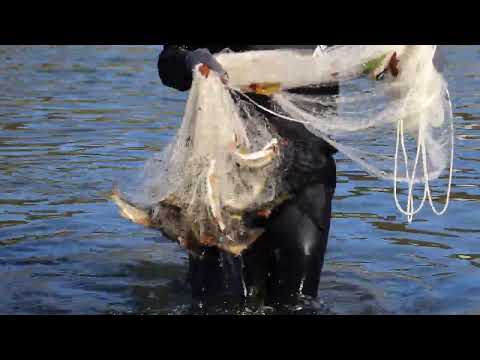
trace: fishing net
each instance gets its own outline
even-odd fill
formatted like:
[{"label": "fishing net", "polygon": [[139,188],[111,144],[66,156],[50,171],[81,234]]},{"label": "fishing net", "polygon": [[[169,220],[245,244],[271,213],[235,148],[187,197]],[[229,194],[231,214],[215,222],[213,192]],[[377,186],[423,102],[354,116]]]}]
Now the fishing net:
[{"label": "fishing net", "polygon": [[[313,54],[296,50],[257,51],[240,53],[224,52],[215,56],[230,76],[228,84],[224,84],[218,75],[202,66],[196,68],[193,75],[193,83],[182,124],[174,141],[163,153],[148,162],[145,168],[141,190],[131,195],[137,205],[150,209],[150,219],[163,229],[169,226],[166,220],[160,218],[162,206],[176,209],[177,221],[181,216],[182,235],[204,245],[217,245],[234,252],[240,252],[259,237],[260,232],[249,221],[254,214],[268,217],[269,211],[288,199],[292,190],[282,174],[288,162],[288,147],[284,146],[284,139],[269,126],[268,116],[273,116],[286,122],[300,123],[311,133],[334,147],[372,176],[394,182],[394,202],[410,222],[428,201],[437,214],[442,215],[448,207],[453,168],[453,118],[447,83],[433,63],[436,45],[364,45],[360,46],[336,46]],[[446,173],[448,180],[446,201],[441,210],[436,208],[430,184]],[[340,95],[322,97],[316,89],[340,83]],[[270,98],[268,107],[258,101],[258,95]],[[402,191],[407,197],[402,203],[398,197]],[[299,88],[313,90],[300,92],[288,91]],[[414,196],[415,188],[420,189],[420,196]]]}]

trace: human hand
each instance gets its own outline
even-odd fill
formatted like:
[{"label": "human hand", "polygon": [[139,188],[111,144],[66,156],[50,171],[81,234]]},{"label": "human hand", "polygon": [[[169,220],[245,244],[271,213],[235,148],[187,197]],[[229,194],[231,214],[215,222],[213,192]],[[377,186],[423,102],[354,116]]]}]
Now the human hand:
[{"label": "human hand", "polygon": [[210,71],[216,72],[220,77],[223,83],[226,84],[228,81],[228,75],[219,62],[215,58],[208,49],[199,49],[189,53],[186,59],[188,68],[192,71],[199,65],[201,65],[199,69],[200,73],[204,76],[208,78]]}]

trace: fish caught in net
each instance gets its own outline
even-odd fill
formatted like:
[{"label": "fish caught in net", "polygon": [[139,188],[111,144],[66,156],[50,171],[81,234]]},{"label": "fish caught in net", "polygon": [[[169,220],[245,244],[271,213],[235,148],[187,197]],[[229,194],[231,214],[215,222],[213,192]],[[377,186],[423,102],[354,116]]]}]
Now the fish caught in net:
[{"label": "fish caught in net", "polygon": [[[255,219],[265,217],[292,195],[292,185],[282,174],[289,163],[289,147],[284,145],[284,139],[269,127],[266,115],[273,116],[283,121],[303,124],[309,132],[334,147],[372,176],[394,182],[395,205],[411,221],[428,201],[437,214],[443,214],[448,206],[453,170],[453,117],[447,81],[434,65],[433,61],[437,48],[432,45],[361,45],[357,46],[335,46],[314,54],[292,50],[252,51],[241,53],[222,52],[215,57],[230,76],[228,84],[224,84],[218,75],[199,65],[194,71],[193,82],[182,123],[175,139],[163,153],[149,161],[145,167],[141,187],[125,196],[115,189],[112,198],[120,208],[123,216],[135,222],[162,230],[167,236],[193,251],[201,246],[216,246],[238,255],[253,243],[264,231]],[[443,209],[436,209],[430,183],[449,171],[446,202]],[[320,96],[316,91],[298,93],[291,90],[324,87],[336,83],[340,84],[341,92],[336,96]],[[252,94],[268,97],[271,106],[261,105]],[[403,205],[399,198],[401,183],[406,189],[406,201]],[[422,188],[422,195],[415,205],[414,188]]]}]

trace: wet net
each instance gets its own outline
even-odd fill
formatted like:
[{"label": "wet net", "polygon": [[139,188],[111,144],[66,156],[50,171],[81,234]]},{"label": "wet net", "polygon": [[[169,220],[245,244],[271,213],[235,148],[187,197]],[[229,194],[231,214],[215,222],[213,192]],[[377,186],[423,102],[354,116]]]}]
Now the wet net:
[{"label": "wet net", "polygon": [[[223,52],[215,57],[229,74],[229,84],[224,84],[218,75],[202,66],[195,68],[193,83],[182,124],[174,141],[165,151],[148,162],[145,168],[142,187],[129,196],[137,205],[149,210],[151,220],[168,227],[167,222],[159,217],[163,205],[176,208],[175,216],[181,217],[182,237],[189,237],[198,243],[219,245],[233,252],[239,252],[257,239],[261,232],[248,223],[251,213],[268,217],[269,211],[290,197],[288,185],[280,175],[286,165],[287,149],[282,146],[283,139],[268,126],[268,115],[285,121],[301,123],[310,132],[334,147],[372,176],[394,182],[394,203],[410,222],[428,201],[435,213],[442,215],[448,207],[453,169],[453,120],[451,103],[446,80],[432,62],[438,48],[431,45],[364,45],[360,46],[337,46],[312,53],[290,50],[260,51],[239,53]],[[443,175],[447,178],[445,204],[437,208],[430,184]],[[297,93],[288,90],[326,87],[340,83],[341,93],[335,96],[320,96],[317,91]],[[253,94],[268,97],[271,105],[267,107],[258,102]],[[403,192],[406,196],[401,200],[399,195]]]}]

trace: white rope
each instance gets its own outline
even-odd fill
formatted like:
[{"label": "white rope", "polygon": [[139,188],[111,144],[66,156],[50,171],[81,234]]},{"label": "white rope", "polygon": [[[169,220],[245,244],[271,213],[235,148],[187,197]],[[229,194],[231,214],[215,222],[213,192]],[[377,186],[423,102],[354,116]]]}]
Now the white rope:
[{"label": "white rope", "polygon": [[455,129],[453,121],[453,107],[451,103],[450,93],[447,88],[447,97],[449,101],[450,119],[451,142],[450,165],[449,174],[448,185],[445,204],[443,210],[439,211],[433,202],[433,199],[429,183],[430,182],[427,170],[427,161],[426,163],[427,156],[425,143],[425,139],[423,139],[423,155],[425,178],[425,182],[428,193],[428,197],[431,207],[433,211],[436,215],[441,216],[446,212],[449,206],[451,198],[451,191],[453,182],[454,164],[455,148],[454,150],[455,136]]},{"label": "white rope", "polygon": [[244,93],[237,89],[229,87],[229,89],[239,94],[245,98],[253,104],[262,110],[275,116],[279,118],[286,120],[304,124],[307,125],[310,123],[307,122],[292,118],[278,113],[261,105],[256,102],[250,97]]},{"label": "white rope", "polygon": [[[424,206],[427,195],[426,187],[424,190],[423,198],[417,210],[415,210],[413,192],[415,184],[415,178],[421,151],[420,140],[423,134],[421,125],[420,123],[417,144],[417,151],[411,177],[409,174],[409,166],[408,155],[406,150],[404,128],[404,118],[397,120],[397,136],[395,156],[394,173],[394,198],[397,209],[406,216],[409,223],[413,222],[413,216],[419,213]],[[405,163],[405,167],[406,177],[408,185],[407,206],[406,211],[402,206],[398,198],[398,185],[399,181],[398,176],[398,162],[400,142],[401,145]],[[412,94],[412,89],[415,87],[411,87],[406,96],[403,106],[404,110]]]},{"label": "white rope", "polygon": [[[394,199],[398,210],[407,217],[409,222],[413,222],[413,216],[419,213],[424,206],[427,195],[426,189],[425,188],[423,198],[419,206],[415,211],[414,204],[413,190],[415,183],[415,176],[421,151],[419,142],[417,145],[417,152],[412,174],[412,176],[409,175],[409,164],[405,144],[404,123],[403,119],[398,121],[397,130],[397,135],[394,171]],[[401,145],[405,162],[406,174],[408,185],[407,210],[405,210],[400,203],[398,196],[398,185],[399,181],[398,176],[398,166],[400,143]],[[419,140],[421,135],[419,130]]]},{"label": "white rope", "polygon": [[[403,118],[397,122],[397,137],[394,172],[394,197],[397,208],[401,213],[407,216],[409,224],[413,222],[413,217],[421,211],[425,204],[427,197],[434,213],[439,216],[443,215],[448,209],[451,197],[451,190],[453,181],[454,163],[454,153],[455,131],[453,121],[453,109],[450,96],[448,89],[446,89],[446,93],[449,103],[449,111],[451,138],[451,145],[450,160],[449,177],[446,196],[446,201],[443,209],[439,211],[434,204],[431,189],[429,177],[427,155],[423,125],[420,121],[417,145],[417,153],[411,176],[409,176],[408,163],[408,157],[405,145],[404,122]],[[398,159],[400,143],[401,143],[403,154],[405,160],[406,176],[409,180],[407,201],[407,209],[405,210],[401,205],[398,198]],[[424,179],[424,194],[421,203],[416,210],[414,206],[414,199],[413,190],[415,182],[415,177],[420,153],[422,156]],[[434,45],[434,56],[437,49]],[[411,93],[407,94],[407,100]]]}]

